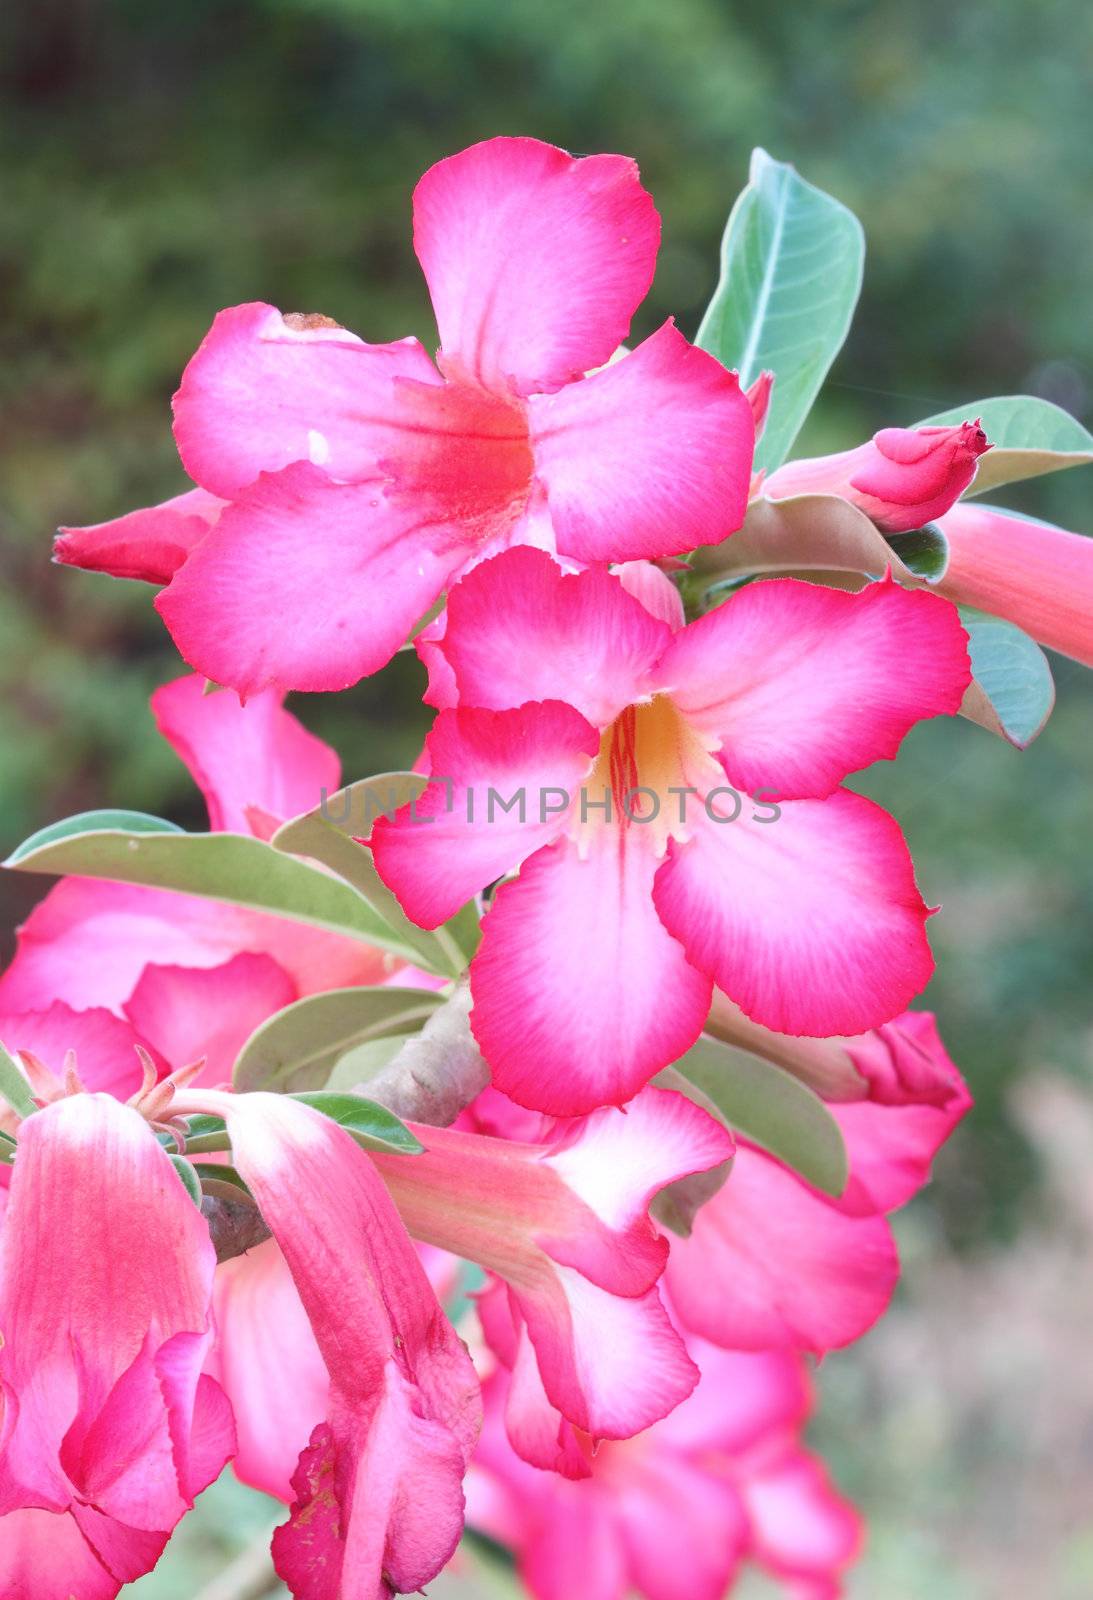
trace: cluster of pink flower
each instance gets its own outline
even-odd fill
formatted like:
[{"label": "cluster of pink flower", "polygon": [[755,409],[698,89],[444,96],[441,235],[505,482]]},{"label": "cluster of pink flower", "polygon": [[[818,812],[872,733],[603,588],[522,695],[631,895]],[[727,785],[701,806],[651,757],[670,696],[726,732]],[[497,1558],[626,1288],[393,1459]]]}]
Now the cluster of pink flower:
[{"label": "cluster of pink flower", "polygon": [[[0,989],[0,1035],[23,1073],[0,1129],[0,1593],[15,1600],[107,1600],[155,1564],[180,1516],[224,1466],[292,1505],[273,1546],[276,1569],[299,1600],[372,1600],[420,1588],[453,1557],[465,1520],[511,1550],[538,1600],[719,1600],[749,1558],[804,1600],[836,1595],[860,1541],[858,1519],[801,1441],[811,1402],[805,1359],[852,1342],[884,1311],[899,1269],[887,1214],[911,1198],[971,1100],[927,1013],[906,1010],[932,973],[924,905],[898,824],[842,780],[895,750],[917,720],[959,711],[972,681],[965,633],[948,599],[886,579],[845,589],[780,577],[750,584],[687,623],[673,558],[729,540],[758,495],[838,494],[890,535],[941,517],[955,549],[976,514],[953,508],[989,444],[977,423],[886,432],[850,455],[751,472],[772,384],[738,379],[669,325],[613,360],[653,276],[660,222],[631,162],[611,155],[577,159],[530,139],[496,139],[438,164],[414,194],[415,241],[440,325],[437,367],[414,340],[372,347],[325,318],[248,304],[219,314],[176,395],[176,439],[195,488],[164,505],[60,536],[61,561],[165,585],[156,605],[194,673],[153,696],[156,721],[206,796],[213,835],[243,835],[256,852],[339,784],[337,757],[284,710],[286,690],[338,690],[383,667],[414,630],[436,718],[421,758],[422,796],[346,846],[417,929],[441,929],[471,900],[481,912],[481,943],[453,986],[300,910],[120,866],[63,878],[28,920]],[[435,1120],[361,1070],[353,1085],[405,1117],[386,1150],[314,1098],[224,1085],[254,1032],[311,997],[395,986],[468,1023],[491,1083],[453,1081]],[[801,1172],[761,1114],[733,1116],[687,1062],[707,1045],[801,1098],[846,1155],[841,1185]],[[481,1269],[467,1308],[458,1261]],[[765,795],[767,811],[720,800]]]}]

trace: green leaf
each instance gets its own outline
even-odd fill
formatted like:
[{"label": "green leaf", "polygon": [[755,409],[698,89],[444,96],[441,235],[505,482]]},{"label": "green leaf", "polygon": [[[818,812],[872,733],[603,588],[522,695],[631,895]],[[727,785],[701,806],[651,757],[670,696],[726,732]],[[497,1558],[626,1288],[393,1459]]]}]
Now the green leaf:
[{"label": "green leaf", "polygon": [[378,876],[370,852],[356,840],[369,834],[377,817],[391,814],[423,793],[428,781],[423,775],[407,772],[390,772],[361,780],[326,798],[318,808],[284,824],[270,841],[277,851],[317,859],[354,887],[388,931],[383,945],[433,973],[455,977],[461,976],[478,946],[481,932],[477,908],[471,902],[439,929],[425,931],[409,921],[396,898]]},{"label": "green leaf", "polygon": [[221,1152],[230,1149],[230,1142],[225,1121],[219,1117],[204,1115],[195,1115],[185,1119],[187,1132],[185,1140],[187,1155],[202,1153]]},{"label": "green leaf", "polygon": [[1037,643],[1014,624],[968,607],[959,607],[960,619],[968,634],[974,683],[961,708],[963,714],[1023,750],[1045,726],[1054,705],[1055,689],[1049,662]]},{"label": "green leaf", "polygon": [[36,832],[16,848],[3,865],[9,868],[17,867],[28,856],[56,843],[90,832],[119,831],[129,834],[158,833],[181,834],[182,830],[169,821],[140,812],[121,810],[101,810],[82,813],[49,825]]},{"label": "green leaf", "polygon": [[758,149],[753,152],[748,184],[733,207],[722,242],[720,279],[697,335],[696,344],[739,372],[741,385],[749,386],[764,368],[776,376],[764,433],[756,448],[755,466],[770,471],[783,462],[848,331],[861,286],[864,260],[864,237],[858,220],[845,206],[801,178],[793,168]]},{"label": "green leaf", "polygon": [[22,1119],[34,1114],[38,1108],[32,1096],[26,1079],[14,1058],[10,1055],[4,1046],[0,1043],[0,1095]]},{"label": "green leaf", "polygon": [[818,1096],[781,1068],[705,1035],[675,1065],[673,1070],[698,1088],[724,1117],[731,1128],[777,1157],[821,1191],[838,1198],[845,1188],[849,1173],[846,1150],[839,1126]]},{"label": "green leaf", "polygon": [[286,1091],[324,1088],[338,1059],[357,1046],[389,1036],[408,1033],[425,1021],[441,1002],[441,994],[428,990],[385,986],[348,988],[317,993],[295,1002],[261,1024],[244,1044],[233,1069],[233,1085],[239,1091],[264,1089]]},{"label": "green leaf", "polygon": [[382,1071],[391,1063],[407,1041],[418,1036],[410,1033],[399,1033],[369,1041],[350,1050],[338,1060],[325,1085],[331,1091],[355,1091]]},{"label": "green leaf", "polygon": [[944,577],[949,565],[949,548],[948,541],[941,527],[935,523],[929,523],[918,529],[898,534],[886,535],[887,542],[904,566],[917,577],[931,584],[936,584]]},{"label": "green leaf", "polygon": [[196,1206],[200,1209],[202,1198],[201,1184],[198,1176],[194,1168],[188,1160],[177,1154],[172,1154],[169,1158],[184,1187]]},{"label": "green leaf", "polygon": [[1076,419],[1057,405],[1037,397],[1020,395],[977,400],[926,419],[917,426],[953,425],[978,418],[994,448],[979,458],[978,469],[967,496],[978,495],[1005,484],[1093,462],[1093,437]]},{"label": "green leaf", "polygon": [[202,1184],[209,1183],[213,1185],[225,1184],[237,1189],[249,1196],[250,1190],[236,1169],[232,1165],[197,1161],[191,1164]]},{"label": "green leaf", "polygon": [[0,1163],[11,1165],[14,1159],[17,1149],[17,1141],[7,1133],[0,1130]]},{"label": "green leaf", "polygon": [[401,1120],[385,1108],[363,1097],[343,1092],[317,1091],[296,1094],[292,1096],[326,1115],[350,1132],[362,1147],[388,1153],[417,1154],[422,1152],[423,1146]]},{"label": "green leaf", "polygon": [[118,813],[89,813],[37,833],[16,850],[4,865],[16,870],[64,875],[71,874],[150,886],[231,903],[313,925],[407,954],[365,898],[349,885],[254,838],[226,833],[186,834],[168,824],[152,827],[156,819],[144,819],[140,827],[112,825],[109,819]]}]

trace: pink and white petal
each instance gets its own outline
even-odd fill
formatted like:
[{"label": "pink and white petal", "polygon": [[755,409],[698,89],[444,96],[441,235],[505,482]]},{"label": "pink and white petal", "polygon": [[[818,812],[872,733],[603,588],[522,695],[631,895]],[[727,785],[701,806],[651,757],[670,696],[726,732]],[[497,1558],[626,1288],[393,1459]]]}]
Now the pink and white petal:
[{"label": "pink and white petal", "polygon": [[74,1050],[81,1084],[87,1089],[105,1092],[123,1101],[141,1087],[143,1073],[135,1045],[149,1043],[128,1023],[101,1006],[77,1011],[62,1001],[55,1001],[42,1011],[12,1012],[0,1011],[0,1039],[11,1053],[26,1050],[41,1060],[59,1080],[63,1075],[67,1052]]},{"label": "pink and white petal", "polygon": [[414,338],[374,347],[324,318],[285,319],[275,307],[257,301],[221,310],[186,369],[174,401],[176,442],[187,473],[207,490],[231,500],[263,472],[274,472],[294,462],[311,461],[342,481],[358,481],[379,476],[379,462],[390,453],[398,428],[392,425],[397,378],[440,386],[442,380],[419,343]]},{"label": "pink and white petal", "polygon": [[521,1316],[505,1409],[505,1423],[508,1440],[512,1448],[522,1460],[539,1469],[556,1473],[568,1479],[588,1479],[591,1475],[591,1468],[577,1441],[572,1426],[551,1403],[544,1388],[535,1351]]},{"label": "pink and white petal", "polygon": [[702,805],[692,806],[692,838],[683,845],[674,840],[653,885],[657,912],[697,968],[707,972],[751,1020],[780,1033],[821,1037],[860,1033],[899,1014],[927,984],[934,966],[924,928],[929,913],[916,887],[912,862],[899,827],[887,812],[854,792],[838,790],[826,799],[786,802],[773,820],[757,821],[745,804],[737,821],[713,822]]},{"label": "pink and white petal", "polygon": [[955,608],[935,594],[906,590],[887,580],[852,594],[791,578],[751,584],[676,635],[662,665],[663,680],[685,720],[721,743],[721,759],[732,785],[751,793],[761,788],[782,798],[822,797],[830,793],[848,773],[895,755],[905,734],[918,720],[957,712],[971,676],[966,637]]},{"label": "pink and white petal", "polygon": [[195,674],[176,679],[153,692],[150,704],[159,731],[180,757],[206,799],[211,830],[252,833],[252,813],[256,807],[280,819],[292,818],[319,805],[324,795],[340,788],[341,764],[335,750],[311,733],[282,704],[282,696],[271,690],[253,696],[244,707],[232,693],[205,693],[205,679]]},{"label": "pink and white petal", "polygon": [[691,1393],[700,1375],[669,1318],[655,1287],[636,1297],[617,1296],[592,1283],[572,1267],[554,1266],[551,1280],[544,1278],[532,1293],[512,1290],[525,1318],[547,1397],[563,1416],[594,1438],[627,1439],[660,1420]]},{"label": "pink and white petal", "polygon": [[588,771],[600,745],[598,732],[572,707],[554,699],[499,711],[464,707],[440,712],[425,745],[431,783],[418,800],[391,818],[379,817],[370,836],[377,871],[414,922],[432,928],[453,915],[474,893],[511,870],[559,834],[577,785]]},{"label": "pink and white petal", "polygon": [[748,1521],[737,1485],[693,1462],[658,1449],[641,1455],[617,1493],[617,1514],[626,1548],[633,1589],[648,1600],[723,1600],[748,1546]]},{"label": "pink and white petal", "polygon": [[61,527],[54,542],[53,559],[58,563],[157,584],[166,584],[214,525],[225,502],[203,489],[195,488],[155,506],[134,511],[104,523],[80,527]]},{"label": "pink and white petal", "polygon": [[198,1081],[214,1086],[230,1080],[234,1062],[246,1040],[260,1024],[298,998],[296,987],[278,963],[265,954],[246,952],[217,967],[147,966],[125,1005],[125,1013],[139,1033],[176,1069],[204,1059],[206,1063]]},{"label": "pink and white petal", "polygon": [[45,1009],[56,996],[78,1009],[103,1005],[120,1014],[153,950],[162,964],[204,968],[221,965],[243,950],[266,953],[288,972],[300,996],[357,983],[380,983],[391,971],[389,958],[359,941],[281,917],[184,894],[107,881],[67,877],[52,888],[19,931],[17,955],[0,980],[0,1009],[6,1012]]},{"label": "pink and white petal", "polygon": [[260,479],[225,511],[214,530],[155,602],[181,654],[195,670],[247,697],[267,688],[339,691],[385,665],[441,591],[448,576],[470,547],[463,530],[444,523],[439,512],[417,498],[390,499],[379,485],[338,485],[317,467],[300,463]]},{"label": "pink and white petal", "polygon": [[[721,1348],[687,1330],[687,1348],[703,1374],[694,1392],[655,1428],[657,1448],[708,1459],[711,1453],[738,1457],[772,1435],[791,1433],[803,1427],[811,1408],[811,1387],[804,1359],[794,1351],[783,1349],[748,1351]],[[662,1283],[662,1297],[672,1304]]]},{"label": "pink and white petal", "polygon": [[246,1254],[221,1264],[215,1279],[214,1306],[218,1337],[211,1369],[231,1401],[238,1429],[238,1448],[234,1461],[234,1471],[244,1483],[289,1503],[293,1497],[291,1484],[299,1456],[328,1409],[330,1381],[309,1322],[281,1250],[271,1239]]},{"label": "pink and white petal", "polygon": [[583,561],[625,561],[679,554],[722,540],[742,525],[747,505],[754,437],[751,413],[736,376],[710,356],[689,344],[670,321],[623,359],[554,395],[533,397],[529,404],[531,436],[537,478],[545,486],[559,552]]},{"label": "pink and white petal", "polygon": [[848,1150],[851,1178],[839,1204],[842,1209],[854,1215],[893,1211],[903,1205],[929,1181],[932,1161],[974,1102],[962,1084],[963,1092],[941,1107],[927,1104],[888,1105],[869,1100],[829,1106],[840,1126]]},{"label": "pink and white petal", "polygon": [[697,1038],[710,1005],[711,982],[689,962],[681,944],[669,934],[653,907],[652,888],[658,864],[651,841],[636,823],[626,828],[604,825],[588,831],[586,856],[568,837],[530,858],[516,880],[500,886],[484,921],[482,945],[471,966],[472,1027],[498,1088],[518,1103],[559,1117],[580,1116],[602,1105],[623,1105],[658,1071],[682,1055]]},{"label": "pink and white petal", "polygon": [[698,1213],[690,1238],[673,1240],[665,1281],[683,1325],[713,1343],[734,1350],[795,1350],[821,1352],[848,1344],[870,1328],[886,1308],[898,1276],[898,1258],[891,1232],[883,1217],[849,1217],[764,1152],[740,1144],[729,1183]]},{"label": "pink and white petal", "polygon": [[0,1517],[0,1593],[8,1600],[74,1600],[115,1600],[122,1585],[143,1575],[154,1566],[166,1542],[166,1535],[130,1530],[130,1559],[123,1570],[111,1572],[95,1553],[72,1514],[25,1508]]},{"label": "pink and white petal", "polygon": [[671,640],[670,630],[627,593],[621,582],[601,567],[568,576],[546,552],[519,546],[476,567],[449,592],[446,629],[441,649],[453,671],[460,705],[500,709],[547,698],[566,701],[598,728],[606,727],[627,706],[653,693],[653,668]]},{"label": "pink and white petal", "polygon": [[628,334],[631,317],[651,285],[660,235],[659,218],[632,160],[611,154],[576,159],[556,147],[528,138],[493,138],[435,164],[420,180],[414,192],[414,242],[436,312],[445,369],[458,369],[488,389],[522,394],[553,390],[608,360]]},{"label": "pink and white petal", "polygon": [[842,1591],[836,1585],[842,1570],[856,1559],[862,1547],[864,1530],[860,1514],[834,1487],[821,1460],[803,1451],[793,1450],[779,1461],[745,1478],[741,1486],[751,1524],[753,1557],[771,1572],[782,1579],[813,1577],[832,1581],[832,1600]]}]

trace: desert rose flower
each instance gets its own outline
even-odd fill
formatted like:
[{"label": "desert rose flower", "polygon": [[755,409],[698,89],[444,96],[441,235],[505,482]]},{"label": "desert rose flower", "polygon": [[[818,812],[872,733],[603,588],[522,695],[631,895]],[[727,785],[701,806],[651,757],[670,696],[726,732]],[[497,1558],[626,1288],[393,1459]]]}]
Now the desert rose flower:
[{"label": "desert rose flower", "polygon": [[371,346],[323,316],[284,316],[271,305],[250,303],[221,312],[189,365],[175,400],[176,436],[183,465],[202,492],[94,529],[65,530],[56,551],[60,560],[171,581],[156,603],[184,657],[200,671],[248,696],[266,687],[337,690],[384,666],[455,573],[481,556],[514,543],[544,543],[581,562],[663,556],[721,540],[742,524],[755,436],[749,407],[735,376],[685,341],[670,321],[620,361],[608,364],[653,278],[660,221],[632,161],[611,154],[577,159],[536,139],[496,137],[441,162],[425,173],[414,194],[414,240],[436,311],[441,347],[436,366],[415,339]]},{"label": "desert rose flower", "polygon": [[1093,668],[1093,539],[987,506],[969,503],[954,506],[939,522],[949,546],[949,563],[938,588],[956,602],[965,603],[1011,621],[1050,648]]},{"label": "desert rose flower", "polygon": [[435,927],[482,887],[521,867],[494,895],[471,971],[474,1031],[499,1088],[519,1102],[561,1116],[624,1101],[692,1044],[707,1017],[714,982],[763,1027],[799,1034],[859,1033],[900,1013],[931,976],[926,916],[902,834],[887,812],[839,785],[846,774],[893,754],[918,719],[957,710],[970,677],[966,641],[954,609],[938,597],[881,582],[856,595],[786,579],[752,584],[696,623],[673,630],[602,569],[566,576],[546,554],[513,549],[475,569],[451,594],[442,651],[459,704],[440,711],[425,747],[433,782],[415,807],[376,822],[371,841],[378,870],[416,923]]},{"label": "desert rose flower", "polygon": [[801,1360],[783,1353],[731,1354],[691,1339],[690,1348],[703,1373],[697,1389],[671,1416],[630,1441],[604,1444],[594,1453],[584,1440],[585,1475],[576,1480],[533,1469],[512,1452],[501,1424],[513,1378],[502,1368],[485,1382],[486,1421],[468,1482],[468,1522],[515,1553],[520,1576],[535,1600],[622,1600],[635,1593],[649,1600],[722,1600],[746,1561],[756,1562],[795,1594],[834,1598],[841,1590],[841,1575],[861,1546],[861,1525],[857,1513],[833,1488],[821,1463],[802,1448],[800,1435],[812,1401]]},{"label": "desert rose flower", "polygon": [[885,532],[894,533],[912,530],[947,513],[975,477],[978,457],[991,447],[978,422],[966,422],[960,425],[885,429],[857,449],[825,457],[795,460],[780,467],[764,481],[763,495],[776,500],[810,492],[841,495],[867,514]]},{"label": "desert rose flower", "polygon": [[62,1096],[23,1122],[0,1245],[0,1525],[0,1593],[24,1600],[108,1600],[154,1566],[178,1520],[229,1459],[235,1444],[231,1411],[222,1390],[201,1371],[211,1340],[210,1301],[215,1260],[208,1230],[145,1119],[107,1094],[78,1092]]}]

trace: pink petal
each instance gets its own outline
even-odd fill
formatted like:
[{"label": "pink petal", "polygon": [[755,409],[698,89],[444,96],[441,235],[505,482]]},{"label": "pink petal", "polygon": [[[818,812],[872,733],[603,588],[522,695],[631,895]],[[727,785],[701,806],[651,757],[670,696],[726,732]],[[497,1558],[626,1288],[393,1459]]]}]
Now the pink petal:
[{"label": "pink petal", "polygon": [[724,1600],[748,1542],[748,1522],[738,1490],[732,1482],[717,1477],[702,1465],[658,1450],[646,1455],[614,1498],[628,1554],[632,1588],[650,1600]]},{"label": "pink petal", "polygon": [[60,528],[54,544],[53,557],[57,563],[165,585],[215,523],[225,502],[197,487],[153,507],[137,510],[98,525]]},{"label": "pink petal", "polygon": [[579,1595],[582,1600],[624,1600],[630,1588],[629,1564],[618,1525],[597,1493],[581,1493],[579,1485],[543,1515],[521,1557],[520,1573],[534,1600],[572,1600]]},{"label": "pink petal", "polygon": [[750,584],[725,603],[678,633],[662,664],[663,679],[685,719],[720,742],[722,760],[731,784],[751,794],[760,790],[786,798],[824,797],[850,772],[895,755],[905,734],[920,719],[957,712],[971,677],[966,638],[955,609],[937,596],[883,582],[855,594],[789,579]]},{"label": "pink petal", "polygon": [[142,1067],[134,1046],[149,1043],[134,1028],[101,1006],[78,1011],[61,1001],[55,1001],[42,1011],[0,1012],[0,1037],[11,1054],[25,1049],[40,1059],[59,1080],[63,1074],[67,1051],[75,1050],[80,1081],[88,1090],[100,1090],[124,1101],[142,1085]]},{"label": "pink petal", "polygon": [[217,1271],[214,1302],[218,1336],[213,1372],[231,1401],[237,1423],[239,1443],[233,1469],[243,1482],[289,1503],[293,1497],[291,1482],[301,1452],[307,1447],[311,1434],[327,1414],[330,1384],[328,1374],[287,1263],[277,1244],[271,1239],[244,1255],[223,1263]]},{"label": "pink petal", "polygon": [[769,1438],[801,1430],[811,1410],[812,1396],[805,1360],[799,1354],[783,1349],[748,1351],[725,1349],[704,1340],[687,1330],[687,1347],[703,1374],[693,1394],[656,1426],[657,1448],[708,1459],[714,1453],[742,1456]]},{"label": "pink petal", "polygon": [[[516,1311],[519,1331],[505,1411],[506,1433],[511,1446],[523,1460],[540,1469],[574,1479],[586,1478],[591,1474],[588,1462],[576,1439],[572,1426],[551,1403],[544,1388],[534,1348],[531,1343],[522,1315]],[[507,1301],[509,1297],[502,1285],[501,1291]]]},{"label": "pink petal", "polygon": [[872,1101],[861,1101],[829,1107],[842,1129],[851,1161],[851,1180],[840,1202],[841,1208],[854,1215],[891,1211],[903,1205],[929,1181],[933,1158],[974,1103],[962,1082],[960,1092],[943,1106],[928,1104],[889,1105]]},{"label": "pink petal", "polygon": [[212,831],[253,832],[249,814],[255,806],[279,819],[291,818],[317,807],[325,794],[334,793],[340,786],[340,760],[332,748],[309,732],[282,704],[282,697],[271,690],[256,695],[244,706],[230,693],[206,694],[204,680],[195,674],[161,686],[150,699],[159,732],[178,754],[206,799]]},{"label": "pink petal", "polygon": [[599,735],[576,710],[556,700],[500,711],[460,708],[439,713],[425,746],[432,781],[422,796],[391,819],[379,817],[370,836],[377,870],[412,920],[425,927],[435,927],[455,913],[474,893],[513,868],[559,832],[570,796],[599,748]]},{"label": "pink petal", "polygon": [[297,989],[282,968],[265,954],[241,953],[219,967],[146,966],[124,1010],[136,1028],[175,1069],[205,1058],[206,1062],[200,1081],[214,1086],[229,1080],[238,1052],[257,1026],[298,998]]},{"label": "pink petal", "polygon": [[648,560],[625,562],[613,569],[625,590],[639,600],[649,613],[665,623],[675,633],[685,625],[685,614],[680,591],[665,572]]},{"label": "pink petal", "polygon": [[826,799],[787,802],[773,821],[756,821],[747,802],[736,821],[711,822],[700,804],[692,805],[693,838],[683,846],[673,839],[653,887],[658,914],[691,959],[755,1021],[777,1032],[823,1036],[860,1033],[902,1012],[928,981],[934,967],[924,929],[928,912],[915,886],[912,863],[897,823],[877,805],[850,791],[838,790]]},{"label": "pink petal", "polygon": [[589,830],[586,859],[567,838],[527,860],[517,880],[501,885],[485,918],[482,945],[471,966],[473,1030],[499,1089],[520,1103],[560,1116],[576,1116],[602,1105],[626,1103],[656,1072],[683,1054],[697,1038],[710,1005],[710,981],[690,964],[681,944],[668,933],[653,907],[652,890],[658,862],[647,834],[633,824],[626,828],[603,826]]},{"label": "pink petal", "polygon": [[8,1600],[92,1600],[114,1600],[123,1584],[142,1576],[155,1565],[167,1537],[128,1529],[130,1559],[113,1572],[99,1559],[70,1512],[59,1514],[39,1509],[23,1509],[0,1518],[0,1593]]},{"label": "pink petal", "polygon": [[437,163],[420,179],[414,194],[414,245],[428,283],[438,323],[446,370],[457,368],[487,388],[524,394],[555,389],[606,361],[626,337],[632,315],[651,285],[660,233],[659,218],[631,160],[610,154],[574,159],[563,151],[530,138],[493,138]]},{"label": "pink petal", "polygon": [[446,629],[440,647],[453,672],[460,704],[501,709],[543,699],[564,700],[600,729],[610,723],[626,706],[653,693],[652,671],[671,639],[670,630],[627,593],[619,579],[598,568],[568,576],[548,554],[523,545],[483,563],[453,588],[448,600]]},{"label": "pink petal", "polygon": [[390,974],[390,961],[380,952],[356,940],[284,918],[183,894],[112,882],[67,877],[50,890],[20,930],[17,955],[0,981],[0,1010],[42,1010],[57,996],[78,1009],[101,1005],[120,1012],[138,982],[151,950],[164,965],[206,968],[223,964],[241,951],[262,952],[276,961],[302,995],[359,983],[378,983]]},{"label": "pink petal", "polygon": [[821,1352],[847,1344],[869,1329],[886,1308],[898,1276],[898,1260],[890,1229],[882,1217],[849,1217],[760,1150],[740,1145],[729,1182],[699,1212],[689,1239],[674,1239],[665,1279],[680,1317],[688,1329],[718,1345],[741,1350],[797,1349]]},{"label": "pink petal", "polygon": [[863,1541],[863,1521],[853,1506],[837,1493],[821,1460],[797,1449],[744,1481],[743,1492],[752,1528],[753,1557],[781,1579],[813,1576],[832,1580],[832,1600],[842,1591],[835,1586],[841,1570],[856,1559]]},{"label": "pink petal", "polygon": [[[860,1038],[839,1041],[857,1074],[867,1084],[867,1099],[889,1106],[916,1105],[947,1106],[957,1101],[968,1103],[967,1089],[959,1071],[949,1056],[938,1031],[935,1017],[928,1012],[910,1011]],[[847,1094],[847,1100],[859,1097]]]},{"label": "pink petal", "polygon": [[379,484],[342,485],[306,462],[263,477],[223,513],[215,529],[155,601],[182,656],[198,671],[246,697],[267,689],[341,690],[386,664],[436,598],[449,575],[471,549],[465,530],[448,524],[444,507],[432,508],[417,498],[392,499]]},{"label": "pink petal", "polygon": [[393,443],[392,417],[397,380],[406,378],[436,386],[442,381],[419,343],[414,338],[375,347],[321,318],[286,321],[274,306],[252,302],[221,311],[187,367],[174,400],[176,441],[186,470],[203,488],[230,500],[260,475],[300,461],[311,461],[344,482],[374,478]]},{"label": "pink petal", "polygon": [[670,322],[623,359],[556,394],[535,397],[528,403],[536,474],[546,488],[559,551],[583,561],[623,561],[685,553],[698,546],[719,542],[741,526],[746,511],[754,440],[752,414],[735,375],[686,341]]}]

